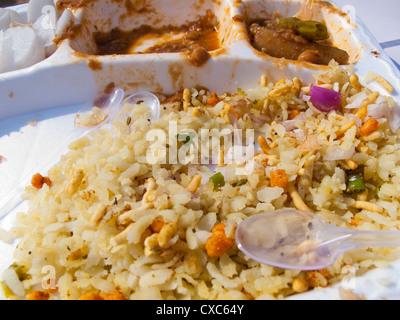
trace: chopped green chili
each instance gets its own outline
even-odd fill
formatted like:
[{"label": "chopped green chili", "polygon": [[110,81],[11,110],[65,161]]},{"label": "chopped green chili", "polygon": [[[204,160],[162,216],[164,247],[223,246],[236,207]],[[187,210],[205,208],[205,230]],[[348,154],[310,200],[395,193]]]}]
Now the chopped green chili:
[{"label": "chopped green chili", "polygon": [[294,17],[292,18],[281,18],[277,20],[276,25],[279,29],[291,29],[297,34],[301,36],[306,39],[314,41],[325,40],[329,38],[329,34],[326,26],[319,22],[310,20],[306,21],[302,21],[299,19]]},{"label": "chopped green chili", "polygon": [[366,190],[364,182],[362,176],[357,174],[353,174],[355,175],[350,175],[348,178],[347,185],[347,189],[346,187],[345,193],[350,195],[360,193]]},{"label": "chopped green chili", "polygon": [[222,173],[219,172],[217,173],[211,177],[210,178],[214,185],[214,191],[218,190],[219,189],[225,185],[225,181],[224,177]]},{"label": "chopped green chili", "polygon": [[298,18],[294,17],[289,17],[291,18],[281,18],[277,19],[277,21],[276,26],[280,29],[291,29],[295,27],[297,23],[301,22],[302,21]]},{"label": "chopped green chili", "polygon": [[309,40],[317,41],[320,40],[325,40],[329,38],[327,27],[321,23],[314,21],[302,21],[298,23],[296,32],[303,37]]}]

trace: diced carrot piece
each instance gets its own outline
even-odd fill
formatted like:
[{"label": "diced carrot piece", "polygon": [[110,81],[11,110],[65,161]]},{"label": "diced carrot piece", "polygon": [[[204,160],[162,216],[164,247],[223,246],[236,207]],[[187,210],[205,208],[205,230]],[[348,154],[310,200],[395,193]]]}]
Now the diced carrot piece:
[{"label": "diced carrot piece", "polygon": [[234,245],[234,239],[233,239],[226,237],[225,231],[225,227],[223,223],[221,223],[213,227],[212,234],[212,236],[207,240],[206,245],[205,245],[208,256],[213,257],[220,257],[229,249]]},{"label": "diced carrot piece", "polygon": [[50,179],[48,177],[44,177],[40,174],[38,173],[34,175],[33,176],[31,180],[31,185],[36,188],[39,189],[41,189],[43,186],[43,184],[47,184],[50,187],[52,183]]},{"label": "diced carrot piece", "polygon": [[216,92],[212,92],[211,97],[208,98],[206,102],[207,104],[211,106],[215,106],[217,103],[221,101],[219,97],[217,96]]},{"label": "diced carrot piece", "polygon": [[33,291],[27,295],[27,300],[49,300],[50,296],[51,295],[47,292],[39,291]]},{"label": "diced carrot piece", "polygon": [[125,296],[119,292],[111,294],[107,294],[107,293],[101,291],[99,294],[100,298],[104,300],[126,300]]},{"label": "diced carrot piece", "polygon": [[290,113],[289,116],[289,120],[292,120],[296,118],[300,113],[301,112],[297,109],[293,109]]},{"label": "diced carrot piece", "polygon": [[93,293],[88,292],[88,293],[83,294],[79,299],[80,300],[103,300],[100,296],[99,294]]},{"label": "diced carrot piece", "polygon": [[270,186],[273,187],[278,187],[285,188],[288,182],[288,178],[286,174],[285,170],[276,170],[271,172],[271,177]]}]

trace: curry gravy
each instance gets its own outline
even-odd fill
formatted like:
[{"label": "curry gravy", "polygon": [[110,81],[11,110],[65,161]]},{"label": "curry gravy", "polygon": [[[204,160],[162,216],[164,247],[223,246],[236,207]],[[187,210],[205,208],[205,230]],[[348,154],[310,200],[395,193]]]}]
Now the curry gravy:
[{"label": "curry gravy", "polygon": [[[212,12],[208,10],[205,16],[201,17],[198,21],[192,22],[182,26],[172,26],[170,25],[157,28],[148,25],[144,25],[130,31],[125,31],[115,28],[108,32],[95,32],[93,35],[97,48],[97,55],[126,54],[136,54],[181,52],[186,53],[189,61],[196,66],[200,66],[206,62],[210,56],[209,51],[218,50],[221,46],[218,33],[218,21],[216,17]],[[145,43],[152,43],[146,47]]]}]

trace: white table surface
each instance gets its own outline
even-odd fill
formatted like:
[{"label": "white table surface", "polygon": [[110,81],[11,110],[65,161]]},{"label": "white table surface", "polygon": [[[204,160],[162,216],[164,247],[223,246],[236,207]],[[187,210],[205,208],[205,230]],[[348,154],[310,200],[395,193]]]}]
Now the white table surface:
[{"label": "white table surface", "polygon": [[339,8],[346,8],[346,6],[351,6],[354,8],[355,12],[361,19],[387,53],[394,61],[398,68],[400,69],[400,21],[399,17],[400,11],[400,0],[333,0]]}]

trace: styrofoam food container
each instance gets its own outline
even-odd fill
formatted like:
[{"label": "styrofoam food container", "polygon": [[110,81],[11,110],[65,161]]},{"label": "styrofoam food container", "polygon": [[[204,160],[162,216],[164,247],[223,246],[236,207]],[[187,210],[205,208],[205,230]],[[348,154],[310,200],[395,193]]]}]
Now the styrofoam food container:
[{"label": "styrofoam food container", "polygon": [[[245,24],[245,20],[270,17],[277,13],[286,16],[292,16],[300,12],[304,4],[303,0],[169,0],[132,0],[127,8],[125,0],[88,1],[84,7],[68,9],[74,18],[74,24],[81,24],[80,31],[71,39],[66,39],[61,42],[54,54],[34,66],[21,70],[0,74],[0,154],[6,158],[0,166],[0,199],[8,198],[22,178],[31,176],[37,164],[41,163],[49,150],[56,148],[58,143],[72,127],[73,116],[85,102],[92,101],[110,85],[123,88],[127,95],[139,91],[148,91],[167,94],[171,94],[187,87],[203,86],[219,93],[236,91],[238,87],[245,90],[258,86],[261,75],[266,74],[272,80],[297,76],[311,82],[313,74],[327,70],[327,66],[318,66],[307,63],[274,58],[257,51],[251,46]],[[184,53],[138,54],[95,56],[95,46],[92,35],[93,31],[108,31],[116,27],[125,30],[131,30],[145,24],[156,27],[173,24],[178,26],[197,19],[210,9],[220,21],[219,38],[224,40],[220,49],[211,52],[211,57],[202,67],[196,67],[188,62]],[[325,21],[335,46],[347,51],[361,80],[371,70],[390,81],[397,90],[391,95],[399,102],[400,72],[359,19],[354,20],[335,6],[325,1],[315,1],[312,10],[311,19]],[[371,298],[400,298],[399,282],[393,275],[395,271],[400,271],[400,262],[394,262],[389,269],[371,271],[362,277],[355,279],[354,291]],[[298,299],[338,299],[338,285],[329,288],[319,289],[294,297]],[[0,243],[0,273],[12,263],[12,254],[16,243],[11,245]],[[0,228],[11,228],[16,211],[21,211],[27,203],[23,203],[0,221]],[[379,84],[372,83],[368,87],[388,95]],[[14,7],[22,16],[26,16],[27,5]],[[37,120],[35,127],[26,123],[32,120]]]}]

